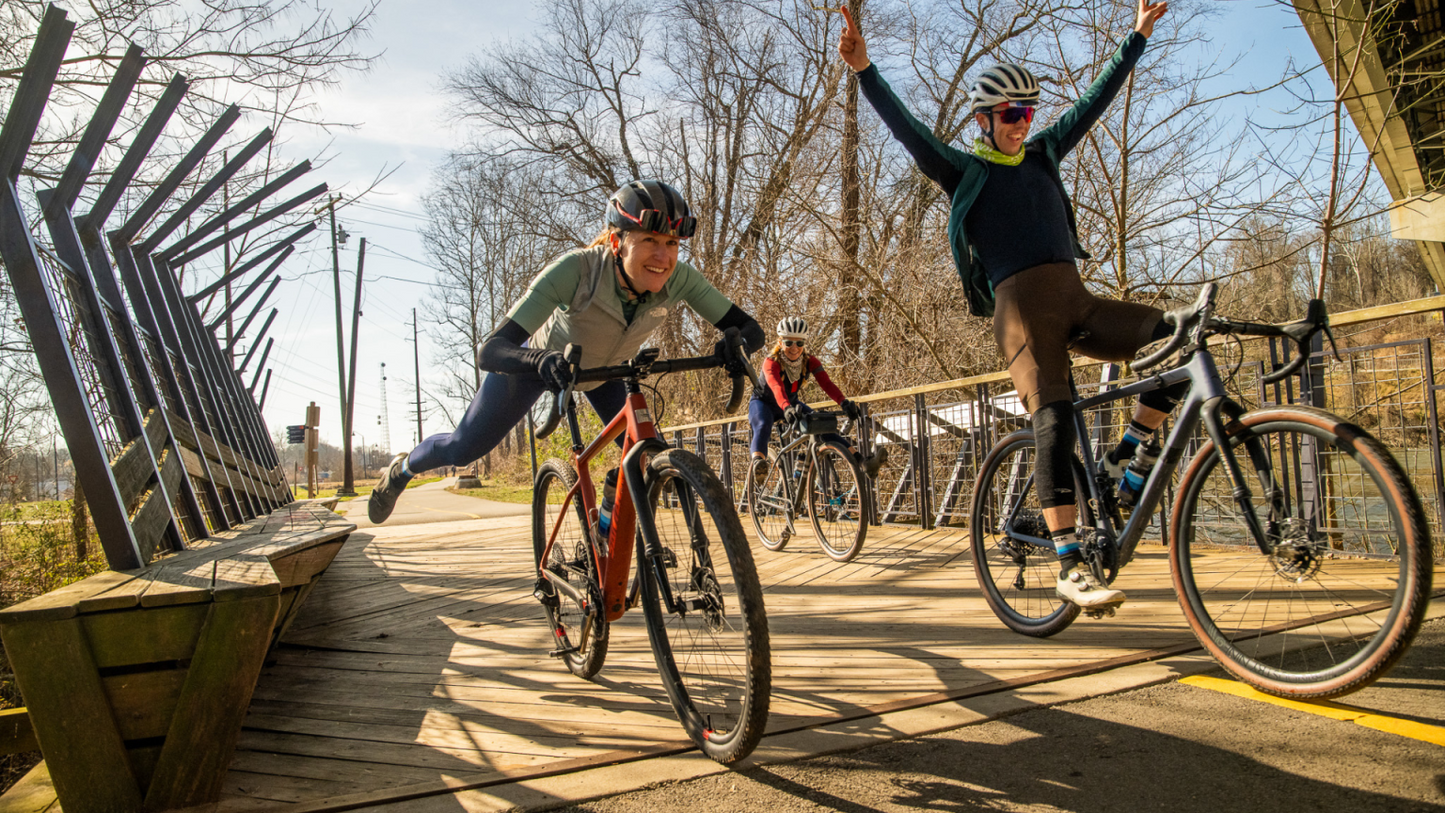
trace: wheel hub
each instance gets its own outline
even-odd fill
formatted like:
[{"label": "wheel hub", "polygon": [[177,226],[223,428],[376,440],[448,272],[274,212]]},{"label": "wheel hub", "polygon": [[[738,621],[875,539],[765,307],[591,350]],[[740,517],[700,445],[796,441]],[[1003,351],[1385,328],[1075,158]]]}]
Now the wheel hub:
[{"label": "wheel hub", "polygon": [[708,629],[714,633],[721,632],[725,626],[725,604],[721,587],[710,568],[698,568],[693,575],[693,588],[698,594],[696,601]]},{"label": "wheel hub", "polygon": [[1323,564],[1323,546],[1321,542],[1312,538],[1303,520],[1298,518],[1291,518],[1281,522],[1280,537],[1270,557],[1277,575],[1290,582],[1301,583],[1313,578]]}]

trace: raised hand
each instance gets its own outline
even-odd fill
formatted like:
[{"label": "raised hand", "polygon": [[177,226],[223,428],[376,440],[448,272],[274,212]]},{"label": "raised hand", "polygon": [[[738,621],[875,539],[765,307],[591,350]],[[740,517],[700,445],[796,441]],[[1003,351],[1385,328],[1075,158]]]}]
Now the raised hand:
[{"label": "raised hand", "polygon": [[845,63],[856,72],[864,71],[871,63],[867,55],[866,45],[846,5],[839,9],[845,20],[845,26],[841,34],[838,48],[840,55]]},{"label": "raised hand", "polygon": [[[1167,0],[1151,4],[1146,0],[1139,0],[1135,30],[1147,37],[1151,36],[1155,24],[1168,10]],[[840,52],[842,47],[840,43]]]}]

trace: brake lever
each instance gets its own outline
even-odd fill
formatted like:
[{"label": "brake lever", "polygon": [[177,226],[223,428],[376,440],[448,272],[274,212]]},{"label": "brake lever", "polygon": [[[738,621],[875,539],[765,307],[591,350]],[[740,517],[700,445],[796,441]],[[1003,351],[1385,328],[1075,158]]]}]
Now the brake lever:
[{"label": "brake lever", "polygon": [[1338,362],[1344,362],[1338,351],[1337,345],[1330,326],[1327,324],[1322,328],[1329,343],[1334,360]]}]

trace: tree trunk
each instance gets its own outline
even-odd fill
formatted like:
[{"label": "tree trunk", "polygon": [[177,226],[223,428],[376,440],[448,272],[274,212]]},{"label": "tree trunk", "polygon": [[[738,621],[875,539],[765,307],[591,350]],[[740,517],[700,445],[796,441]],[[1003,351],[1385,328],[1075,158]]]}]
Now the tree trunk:
[{"label": "tree trunk", "polygon": [[88,513],[86,501],[78,479],[74,484],[71,514],[72,532],[75,548],[77,562],[84,562],[88,557]]},{"label": "tree trunk", "polygon": [[[845,88],[843,134],[841,154],[842,188],[843,193],[841,230],[842,254],[837,294],[839,298],[839,319],[842,331],[842,355],[845,360],[858,359],[861,355],[861,308],[860,285],[857,275],[861,237],[860,204],[859,143],[858,103],[859,89],[857,77],[850,72]],[[850,0],[850,12],[861,28],[864,0]]]}]

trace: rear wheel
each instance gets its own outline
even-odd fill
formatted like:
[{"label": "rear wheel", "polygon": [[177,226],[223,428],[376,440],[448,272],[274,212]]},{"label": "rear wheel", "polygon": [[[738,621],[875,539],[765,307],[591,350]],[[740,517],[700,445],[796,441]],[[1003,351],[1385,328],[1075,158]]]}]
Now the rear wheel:
[{"label": "rear wheel", "polygon": [[653,510],[660,549],[649,557],[643,537],[638,540],[638,567],[643,569],[642,602],[654,655],[669,697],[686,732],[707,756],[725,765],[737,762],[752,752],[764,732],[770,700],[770,660],[769,635],[761,589],[750,550],[732,502],[713,472],[695,454],[672,448],[652,458],[647,469],[647,499]]},{"label": "rear wheel", "polygon": [[1263,552],[1248,529],[1215,445],[1203,446],[1182,478],[1173,512],[1170,555],[1175,587],[1188,622],[1200,641],[1230,672],[1263,691],[1286,697],[1332,697],[1352,692],[1381,677],[1404,654],[1419,627],[1432,585],[1432,556],[1429,530],[1416,492],[1390,452],[1362,429],[1320,410],[1292,407],[1249,412],[1229,425],[1229,442],[1253,495],[1252,512],[1264,530],[1268,553]]},{"label": "rear wheel", "polygon": [[[539,467],[533,494],[533,528],[534,554],[539,576],[535,589],[557,648],[553,651],[560,656],[571,672],[580,677],[591,678],[601,669],[606,656],[609,639],[609,627],[603,613],[594,550],[580,499],[574,499],[564,507],[563,501],[578,479],[571,466],[559,460],[549,459]],[[547,542],[555,527],[556,539],[550,551],[546,551]]]},{"label": "rear wheel", "polygon": [[[1036,637],[1049,637],[1067,628],[1079,615],[1079,608],[1055,595],[1059,564],[1034,486],[1035,446],[1033,430],[1022,430],[1005,437],[991,451],[981,467],[975,489],[970,518],[971,550],[977,578],[991,610],[1013,631]],[[1075,470],[1075,477],[1079,506],[1077,528],[1091,528],[1095,517],[1087,501],[1087,491]]]},{"label": "rear wheel", "polygon": [[866,537],[866,498],[861,485],[862,477],[850,451],[836,441],[825,441],[816,446],[816,460],[812,465],[808,480],[808,512],[821,548],[826,555],[838,562],[850,562],[861,550]]},{"label": "rear wheel", "polygon": [[760,542],[767,550],[780,551],[784,549],[792,535],[792,496],[785,457],[780,457],[774,452],[769,459],[753,458],[748,476],[749,512]]}]

